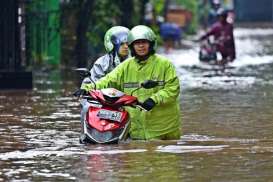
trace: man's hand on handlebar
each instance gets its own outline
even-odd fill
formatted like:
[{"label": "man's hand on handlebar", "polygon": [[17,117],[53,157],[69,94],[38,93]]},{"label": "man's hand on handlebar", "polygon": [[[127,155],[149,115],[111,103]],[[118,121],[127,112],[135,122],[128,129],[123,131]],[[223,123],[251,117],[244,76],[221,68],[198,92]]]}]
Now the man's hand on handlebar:
[{"label": "man's hand on handlebar", "polygon": [[152,110],[156,104],[155,103],[153,100],[154,99],[149,98],[142,103],[138,102],[135,106],[141,109],[141,110],[148,111]]}]

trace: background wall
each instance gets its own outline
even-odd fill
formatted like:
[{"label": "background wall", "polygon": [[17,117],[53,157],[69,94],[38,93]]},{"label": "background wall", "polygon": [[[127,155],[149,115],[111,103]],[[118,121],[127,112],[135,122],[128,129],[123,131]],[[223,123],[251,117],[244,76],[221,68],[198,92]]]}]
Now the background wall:
[{"label": "background wall", "polygon": [[252,21],[260,22],[264,22],[273,21],[273,1],[271,0],[258,0],[260,1],[254,0],[234,0],[234,5],[236,17],[236,21],[245,22],[254,22]]}]

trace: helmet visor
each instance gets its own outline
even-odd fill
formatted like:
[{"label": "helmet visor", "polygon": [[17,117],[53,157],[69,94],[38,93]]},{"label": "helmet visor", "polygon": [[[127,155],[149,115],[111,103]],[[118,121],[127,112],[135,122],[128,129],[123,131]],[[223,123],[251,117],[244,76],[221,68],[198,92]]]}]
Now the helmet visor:
[{"label": "helmet visor", "polygon": [[128,38],[128,33],[124,32],[120,32],[116,34],[111,37],[111,42],[115,45],[119,45],[123,43],[128,42],[127,36]]}]

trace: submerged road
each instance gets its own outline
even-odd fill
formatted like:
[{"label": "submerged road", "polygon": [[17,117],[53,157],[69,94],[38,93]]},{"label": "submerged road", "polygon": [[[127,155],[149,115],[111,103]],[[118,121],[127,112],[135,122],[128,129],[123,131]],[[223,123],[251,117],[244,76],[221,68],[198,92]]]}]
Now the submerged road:
[{"label": "submerged road", "polygon": [[198,45],[192,44],[192,49],[176,50],[166,56],[170,58],[175,65],[181,81],[181,106],[183,129],[181,139],[176,141],[131,141],[115,145],[81,145],[78,141],[80,126],[79,102],[70,95],[77,87],[77,75],[71,71],[54,71],[34,73],[34,89],[27,91],[0,91],[0,181],[110,181],[181,181],[185,182],[208,181],[245,181],[249,182],[266,181],[272,181],[273,177],[273,91],[273,29],[269,28],[235,28],[235,35],[237,54],[237,58],[230,66],[231,68],[222,72],[198,63]]}]

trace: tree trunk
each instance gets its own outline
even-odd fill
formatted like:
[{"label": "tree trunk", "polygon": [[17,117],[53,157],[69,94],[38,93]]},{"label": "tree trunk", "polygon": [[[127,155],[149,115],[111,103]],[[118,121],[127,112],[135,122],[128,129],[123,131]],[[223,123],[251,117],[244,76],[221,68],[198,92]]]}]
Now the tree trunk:
[{"label": "tree trunk", "polygon": [[79,10],[77,18],[78,20],[78,24],[76,30],[76,37],[77,39],[75,47],[75,58],[77,63],[77,67],[86,67],[87,57],[87,52],[88,46],[87,48],[88,43],[87,39],[86,34],[87,33],[91,17],[91,13],[93,9],[93,6],[95,2],[95,0],[81,0],[79,4],[80,7]]},{"label": "tree trunk", "polygon": [[145,24],[145,18],[144,20],[145,16],[144,18],[145,14],[145,10],[146,4],[150,1],[148,0],[142,0],[140,1],[140,5],[141,9],[140,7],[140,13],[141,17],[140,20],[140,24]]},{"label": "tree trunk", "polygon": [[126,27],[131,28],[133,24],[132,21],[132,15],[134,10],[133,6],[134,8],[134,2],[130,0],[120,0],[122,1],[118,1],[119,6],[122,13],[121,17],[120,22],[121,25]]},{"label": "tree trunk", "polygon": [[166,0],[164,4],[164,11],[163,9],[164,13],[163,11],[164,20],[167,21],[167,14],[170,3],[170,0]]}]

